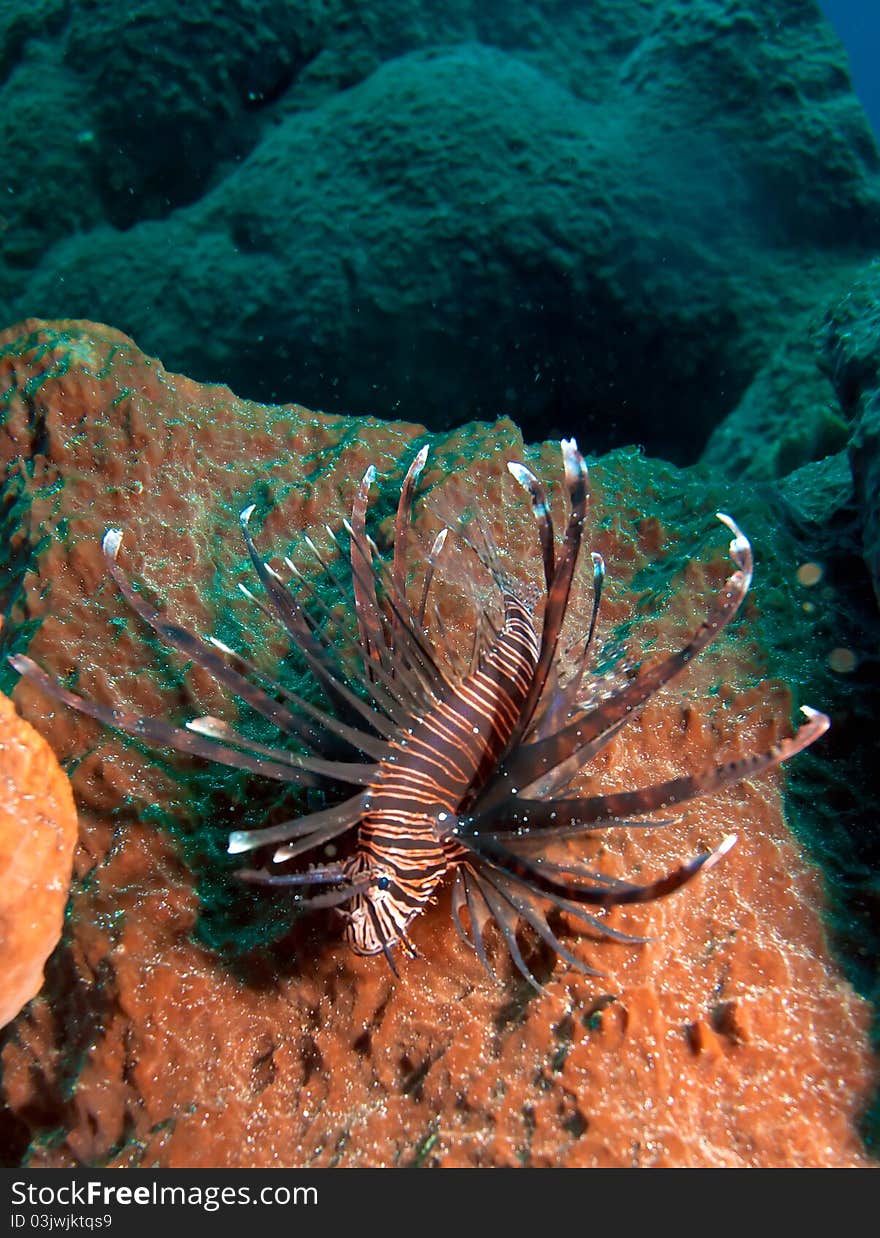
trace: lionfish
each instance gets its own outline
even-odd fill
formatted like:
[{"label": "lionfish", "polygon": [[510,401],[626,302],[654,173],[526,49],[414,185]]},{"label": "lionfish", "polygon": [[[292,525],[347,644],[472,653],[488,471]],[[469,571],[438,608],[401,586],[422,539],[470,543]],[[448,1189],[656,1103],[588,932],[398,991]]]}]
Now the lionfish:
[{"label": "lionfish", "polygon": [[[239,516],[245,544],[269,605],[239,587],[282,627],[323,693],[325,708],[290,690],[217,638],[202,639],[164,619],[133,586],[117,562],[122,533],[111,528],[102,541],[109,572],[129,605],[166,643],[204,669],[276,728],[284,740],[274,747],[257,742],[216,717],[196,717],[183,728],[101,704],[67,690],[24,655],[9,658],[14,668],[63,703],[146,742],[323,793],[324,808],[274,825],[230,834],[230,854],[275,848],[270,861],[238,873],[245,881],[289,889],[300,909],[335,908],[344,920],[344,938],[356,955],[383,954],[396,974],[393,946],[416,956],[409,925],[434,900],[447,874],[453,874],[452,916],[459,935],[493,974],[482,934],[494,920],[515,965],[529,983],[539,988],[516,939],[521,921],[576,970],[598,975],[560,941],[552,912],[565,912],[605,937],[638,942],[600,919],[603,908],[665,897],[716,863],[736,842],[736,834],[651,883],[635,884],[547,854],[549,845],[613,827],[670,824],[650,816],[774,767],[813,743],[830,725],[827,716],[803,706],[806,721],[793,736],[748,757],[633,789],[595,795],[570,794],[573,779],[733,618],[749,589],[753,567],[750,543],[727,514],[716,514],[733,535],[729,548],[734,568],[684,647],[645,663],[630,664],[610,688],[590,670],[605,569],[601,556],[593,552],[592,609],[585,645],[571,672],[563,674],[560,639],[578,563],[588,502],[588,468],[573,439],[561,442],[569,516],[558,546],[546,493],[533,471],[514,461],[507,468],[527,494],[537,529],[544,580],[543,616],[539,633],[534,613],[538,592],[508,574],[485,526],[452,519],[440,530],[428,555],[419,603],[413,607],[407,595],[407,542],[415,490],[429,450],[421,449],[405,476],[396,512],[393,560],[385,565],[366,529],[368,494],[377,472],[369,467],[356,493],[346,528],[357,636],[334,640],[334,616],[316,586],[287,558],[288,582],[260,556],[248,527],[253,505]],[[501,596],[501,622],[479,616],[469,664],[456,665],[437,611],[438,639],[428,635],[426,611],[435,568],[450,527],[484,566]],[[356,843],[349,857],[290,870],[289,863],[328,845],[353,830]],[[337,588],[345,589],[333,564],[307,536],[306,543]]]}]

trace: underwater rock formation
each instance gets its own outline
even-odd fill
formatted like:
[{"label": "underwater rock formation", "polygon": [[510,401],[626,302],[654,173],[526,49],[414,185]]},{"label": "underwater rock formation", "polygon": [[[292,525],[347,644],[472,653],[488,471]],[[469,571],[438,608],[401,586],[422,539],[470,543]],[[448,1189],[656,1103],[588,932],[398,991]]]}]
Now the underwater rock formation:
[{"label": "underwater rock formation", "polygon": [[39,990],[43,982],[43,965],[59,941],[73,864],[73,852],[77,836],[77,820],[70,784],[45,740],[17,714],[10,700],[0,695],[0,959],[0,1027],[9,1022]]},{"label": "underwater rock formation", "polygon": [[[5,1113],[0,1132],[5,1160],[36,1165],[868,1165],[856,1128],[875,1079],[867,1006],[843,977],[825,939],[822,880],[783,820],[779,773],[697,803],[681,823],[658,831],[615,831],[582,845],[607,874],[657,873],[735,830],[740,842],[717,868],[668,901],[612,914],[614,926],[651,937],[639,948],[595,941],[562,923],[566,944],[605,974],[591,979],[563,966],[524,933],[523,946],[546,991],[536,996],[496,952],[504,983],[495,986],[453,931],[445,896],[413,925],[421,958],[402,962],[396,979],[381,960],[352,956],[330,914],[292,922],[285,897],[239,887],[225,846],[229,829],[255,827],[284,810],[277,786],[147,749],[53,704],[22,680],[14,699],[70,768],[82,820],[68,928],[42,993],[7,1031],[2,1053]],[[328,416],[295,405],[264,407],[168,372],[118,331],[88,323],[27,322],[0,334],[0,464],[4,476],[3,653],[25,651],[83,694],[167,718],[236,712],[212,679],[161,649],[121,601],[99,554],[105,528],[123,527],[125,566],[185,627],[283,656],[286,647],[234,585],[253,582],[236,517],[251,503],[264,552],[289,553],[301,529],[339,525],[368,463],[380,474],[373,533],[386,549],[403,465],[421,443],[432,443],[416,506],[417,532],[451,475],[475,495],[511,569],[537,581],[541,563],[530,513],[504,465],[525,458],[561,504],[556,446],[527,447],[509,420],[430,437],[420,425]],[[670,775],[753,750],[790,731],[791,694],[773,675],[803,686],[824,642],[792,579],[800,551],[784,505],[760,514],[769,499],[625,451],[593,461],[588,544],[603,553],[610,569],[600,638],[670,648],[692,627],[727,568],[713,513],[723,503],[752,535],[759,573],[742,618],[588,772],[597,789],[628,785],[646,765]],[[457,560],[445,583],[453,638],[467,640],[474,616]],[[583,579],[572,610],[589,622],[589,582]],[[823,751],[808,756],[821,772]]]},{"label": "underwater rock formation", "polygon": [[[785,480],[790,489],[798,488],[797,471],[813,464],[820,465],[831,487],[823,501],[818,497],[826,488],[819,481],[820,471],[812,470],[806,492],[812,492],[812,503],[823,502],[825,524],[852,513],[876,595],[880,601],[880,308],[880,261],[868,264],[845,289],[794,324],[786,338],[758,374],[737,407],[712,431],[700,461],[711,470],[760,482]],[[835,455],[840,457],[834,478],[826,465]]]},{"label": "underwater rock formation", "polygon": [[873,261],[850,287],[826,312],[817,333],[821,364],[833,386],[839,406],[851,425],[848,452],[856,499],[859,506],[864,556],[873,581],[875,593],[880,604],[880,261]]},{"label": "underwater rock formation", "polygon": [[778,481],[801,467],[845,451],[852,431],[851,417],[840,406],[830,378],[824,371],[816,344],[814,318],[820,314],[818,308],[813,316],[803,315],[756,374],[737,406],[712,431],[699,460],[711,470],[755,481]]},{"label": "underwater rock formation", "polygon": [[631,441],[681,463],[693,460],[714,425],[732,410],[798,315],[834,293],[880,244],[880,163],[872,133],[849,85],[845,54],[811,0],[656,0],[565,6],[554,1],[386,0],[379,6],[337,0],[281,5],[262,0],[223,5],[150,0],[116,6],[44,2],[0,19],[0,135],[7,134],[0,222],[0,318],[86,314],[119,324],[168,363],[204,380],[221,377],[249,397],[273,401],[293,397],[339,413],[387,412],[441,428],[510,410],[530,440],[578,431],[596,450]]}]

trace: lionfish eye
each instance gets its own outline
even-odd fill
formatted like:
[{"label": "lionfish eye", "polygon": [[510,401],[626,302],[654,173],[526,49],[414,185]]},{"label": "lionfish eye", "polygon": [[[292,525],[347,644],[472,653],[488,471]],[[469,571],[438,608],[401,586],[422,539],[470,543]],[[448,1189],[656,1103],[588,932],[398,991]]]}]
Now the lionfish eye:
[{"label": "lionfish eye", "polygon": [[387,890],[390,886],[390,881],[387,876],[383,876],[377,879],[376,885],[379,890]]}]

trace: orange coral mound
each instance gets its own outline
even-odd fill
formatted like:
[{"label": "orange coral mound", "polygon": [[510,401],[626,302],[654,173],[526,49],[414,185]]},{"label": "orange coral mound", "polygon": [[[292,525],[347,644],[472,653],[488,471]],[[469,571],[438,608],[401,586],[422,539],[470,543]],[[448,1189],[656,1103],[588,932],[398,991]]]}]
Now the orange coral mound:
[{"label": "orange coral mound", "polygon": [[[83,841],[71,911],[72,933],[56,983],[14,1027],[3,1054],[6,1101],[36,1137],[30,1163],[51,1166],[600,1165],[858,1166],[868,1164],[855,1128],[876,1071],[868,1039],[869,1009],[842,977],[824,939],[820,877],[801,855],[783,819],[778,772],[697,803],[682,824],[655,832],[614,830],[579,845],[607,873],[646,879],[735,831],[740,842],[717,868],[669,900],[612,915],[613,925],[651,937],[640,948],[592,941],[569,926],[566,941],[605,977],[584,978],[525,943],[547,989],[536,997],[495,951],[503,983],[494,985],[455,934],[445,898],[412,926],[421,959],[401,960],[399,980],[378,960],[350,955],[331,916],[310,917],[274,947],[246,959],[199,938],[208,908],[189,857],[212,846],[218,856],[243,807],[232,798],[206,821],[159,762],[21,684],[16,698],[64,756],[81,758],[72,777],[82,810]],[[28,652],[58,675],[79,668],[79,691],[160,716],[231,710],[216,686],[200,672],[174,680],[104,576],[97,545],[108,525],[125,525],[125,567],[165,602],[174,619],[196,631],[256,620],[231,585],[246,574],[234,516],[255,493],[271,497],[259,544],[285,551],[296,529],[347,515],[354,486],[369,462],[391,474],[422,428],[258,406],[167,373],[121,334],[92,324],[28,324],[0,336],[0,372],[15,389],[0,456],[30,458],[18,539],[37,555],[12,614],[15,622],[41,620]],[[761,659],[746,618],[632,725],[589,771],[591,788],[632,785],[761,748],[789,729],[790,699],[778,684],[749,687],[735,702],[731,685],[754,683]],[[686,474],[623,454],[593,467],[592,543],[609,561],[607,626],[632,618],[638,591],[631,583],[666,544],[660,522],[643,516],[689,485]],[[533,524],[504,467],[525,452],[514,425],[502,422],[435,437],[425,485],[444,486],[450,474],[479,496],[508,563],[535,580],[540,571]],[[698,618],[725,568],[721,554],[691,563],[668,602],[641,623],[640,633],[670,647]],[[468,601],[455,601],[454,570],[447,582],[448,622],[465,642],[473,619]],[[560,503],[558,450],[527,452]],[[228,878],[215,878],[227,902],[239,896]],[[217,561],[230,573],[217,599]],[[573,610],[587,616],[586,584]]]},{"label": "orange coral mound", "polygon": [[72,869],[72,856],[77,834],[77,820],[70,784],[45,740],[17,714],[11,701],[0,695],[0,959],[0,1025],[8,1023],[39,990],[43,982],[43,966],[59,940]]}]

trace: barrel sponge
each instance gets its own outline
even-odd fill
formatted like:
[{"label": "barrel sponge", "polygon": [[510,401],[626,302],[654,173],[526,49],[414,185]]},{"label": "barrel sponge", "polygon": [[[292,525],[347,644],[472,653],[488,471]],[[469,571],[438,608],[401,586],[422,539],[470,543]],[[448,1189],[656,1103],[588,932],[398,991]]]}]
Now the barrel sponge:
[{"label": "barrel sponge", "polygon": [[73,850],[77,835],[77,821],[70,784],[45,740],[17,714],[9,699],[0,695],[0,955],[4,959],[0,991],[0,1026],[9,1022],[42,987],[44,964],[60,938],[72,867]]}]

